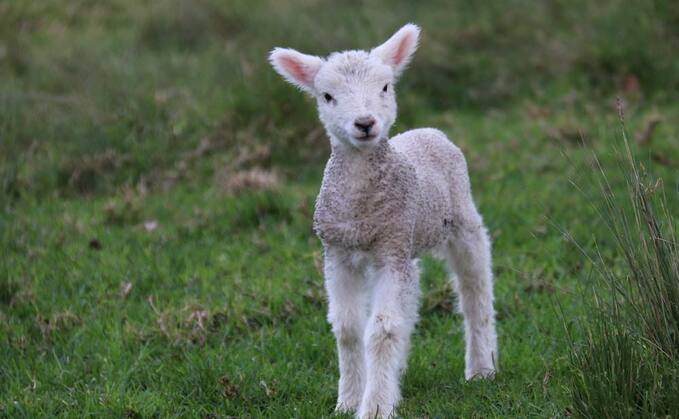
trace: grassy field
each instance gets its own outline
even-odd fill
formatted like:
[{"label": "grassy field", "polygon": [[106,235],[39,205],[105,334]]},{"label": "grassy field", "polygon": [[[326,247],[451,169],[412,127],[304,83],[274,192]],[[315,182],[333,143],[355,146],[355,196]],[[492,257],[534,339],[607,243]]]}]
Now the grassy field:
[{"label": "grassy field", "polygon": [[311,101],[278,78],[265,59],[273,46],[289,46],[314,54],[377,45],[408,20],[423,26],[422,46],[399,86],[399,119],[392,133],[422,126],[438,126],[466,152],[476,200],[493,236],[501,371],[494,381],[465,383],[462,326],[442,264],[425,258],[421,313],[403,386],[402,417],[561,417],[573,414],[571,341],[587,345],[581,326],[593,311],[589,298],[597,271],[582,253],[596,254],[617,270],[622,259],[599,212],[596,153],[614,191],[625,191],[624,171],[617,163],[616,150],[623,150],[620,116],[622,112],[634,154],[652,183],[662,178],[670,215],[668,229],[679,231],[679,28],[679,11],[671,1],[520,1],[400,3],[348,1],[331,5],[326,2],[149,0],[0,2],[0,417],[331,417],[335,401],[337,371],[334,339],[325,320],[325,300],[320,271],[321,245],[310,230],[314,200],[329,147]]}]

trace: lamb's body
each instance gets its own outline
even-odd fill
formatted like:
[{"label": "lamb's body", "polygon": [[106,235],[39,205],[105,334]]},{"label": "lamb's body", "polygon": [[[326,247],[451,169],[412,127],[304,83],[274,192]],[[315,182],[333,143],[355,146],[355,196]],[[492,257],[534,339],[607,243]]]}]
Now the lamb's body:
[{"label": "lamb's body", "polygon": [[[390,410],[399,402],[398,377],[405,365],[410,334],[417,320],[419,281],[415,260],[427,252],[445,259],[459,278],[455,283],[465,321],[467,341],[466,378],[483,377],[495,374],[497,355],[493,305],[490,245],[482,220],[473,203],[466,162],[460,149],[453,145],[442,132],[434,129],[416,129],[383,141],[369,152],[354,156],[352,150],[336,145],[327,166],[316,206],[313,226],[324,244],[326,259],[325,274],[330,306],[328,318],[338,339],[341,373],[338,408],[347,410],[368,404],[367,417],[375,414],[375,406],[386,406]],[[368,358],[368,371],[365,370],[364,357]]]},{"label": "lamb's body", "polygon": [[469,208],[471,197],[466,163],[462,152],[448,140],[442,132],[434,129],[415,129],[399,135],[388,141],[384,140],[370,152],[348,157],[345,153],[333,153],[327,165],[317,203],[314,223],[316,232],[326,244],[359,250],[377,250],[387,256],[409,259],[416,258],[425,252],[439,247],[450,239],[456,226],[482,225],[473,206]]},{"label": "lamb's body", "polygon": [[393,84],[416,48],[419,29],[413,25],[406,25],[388,41],[370,52],[350,51],[330,55],[327,60],[302,54],[292,50],[274,50],[271,57],[274,67],[287,79],[317,97],[320,116],[331,139],[332,153],[327,164],[314,215],[314,227],[323,244],[325,255],[324,273],[329,305],[328,318],[337,340],[340,374],[337,409],[341,411],[356,411],[359,418],[387,417],[393,414],[400,398],[399,380],[406,363],[411,334],[417,320],[419,289],[417,258],[428,252],[444,257],[456,279],[454,283],[465,322],[466,354],[465,378],[493,376],[496,370],[497,352],[493,300],[490,242],[481,218],[473,202],[466,162],[462,153],[441,131],[429,128],[412,130],[388,140],[388,131],[397,114]]}]

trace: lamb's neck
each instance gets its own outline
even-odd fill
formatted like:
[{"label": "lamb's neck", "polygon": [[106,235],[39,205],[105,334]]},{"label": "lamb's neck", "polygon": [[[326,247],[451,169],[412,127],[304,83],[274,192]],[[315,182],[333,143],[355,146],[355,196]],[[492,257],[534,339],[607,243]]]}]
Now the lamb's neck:
[{"label": "lamb's neck", "polygon": [[351,180],[351,184],[366,186],[366,182],[373,182],[382,176],[379,176],[387,170],[393,151],[387,139],[383,138],[373,148],[363,150],[333,141],[330,161],[329,166],[333,168],[332,173],[341,178]]}]

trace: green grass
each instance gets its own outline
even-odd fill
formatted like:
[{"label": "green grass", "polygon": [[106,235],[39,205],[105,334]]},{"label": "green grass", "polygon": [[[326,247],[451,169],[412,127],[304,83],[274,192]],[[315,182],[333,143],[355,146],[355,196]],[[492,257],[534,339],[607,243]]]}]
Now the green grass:
[{"label": "green grass", "polygon": [[570,390],[575,409],[581,416],[614,418],[627,417],[670,417],[679,411],[679,268],[679,243],[676,238],[679,224],[670,211],[662,183],[650,177],[642,166],[635,162],[624,131],[625,146],[620,168],[625,173],[627,191],[617,191],[610,188],[606,173],[601,171],[599,178],[602,198],[596,200],[600,216],[606,222],[619,254],[624,255],[624,263],[612,263],[600,255],[584,255],[593,261],[596,272],[587,304],[592,308],[587,320],[579,326],[584,332],[584,341],[572,340],[571,362],[573,370]]},{"label": "green grass", "polygon": [[[587,342],[580,319],[592,313],[586,295],[594,267],[571,240],[616,267],[624,260],[588,193],[596,190],[594,149],[614,191],[626,191],[625,176],[617,168],[614,149],[623,147],[614,97],[624,97],[628,131],[635,136],[655,117],[662,119],[647,145],[632,145],[632,153],[653,177],[664,178],[670,214],[678,214],[679,121],[676,7],[661,1],[550,2],[494,1],[474,6],[461,2],[437,2],[425,5],[348,2],[331,7],[323,3],[186,1],[134,2],[129,0],[56,2],[51,0],[0,3],[0,417],[98,416],[163,417],[330,417],[335,401],[337,372],[334,340],[325,319],[325,298],[318,266],[322,248],[310,229],[313,203],[329,148],[311,102],[279,79],[265,60],[272,46],[291,46],[312,54],[376,45],[407,20],[421,24],[425,37],[412,65],[399,85],[399,119],[393,133],[424,125],[442,128],[466,152],[475,196],[493,237],[501,371],[494,382],[463,382],[463,329],[441,264],[424,260],[422,309],[403,385],[403,417],[563,417],[573,412],[571,340]],[[243,180],[254,169],[277,181],[261,185]]]}]

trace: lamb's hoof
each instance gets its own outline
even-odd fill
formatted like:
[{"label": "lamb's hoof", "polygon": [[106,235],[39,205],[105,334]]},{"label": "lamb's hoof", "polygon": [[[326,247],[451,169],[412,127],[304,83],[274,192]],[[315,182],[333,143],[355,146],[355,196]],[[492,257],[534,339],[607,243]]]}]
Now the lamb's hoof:
[{"label": "lamb's hoof", "polygon": [[389,406],[385,407],[379,406],[371,406],[367,407],[363,406],[359,411],[356,416],[359,419],[386,419],[394,417],[395,410],[395,406]]},{"label": "lamb's hoof", "polygon": [[348,414],[352,413],[356,411],[358,407],[358,403],[355,403],[339,402],[339,400],[335,408],[335,412],[337,413],[344,414]]},{"label": "lamb's hoof", "polygon": [[476,369],[465,371],[465,378],[467,381],[471,381],[484,379],[493,380],[496,374],[496,368],[479,368]]}]

